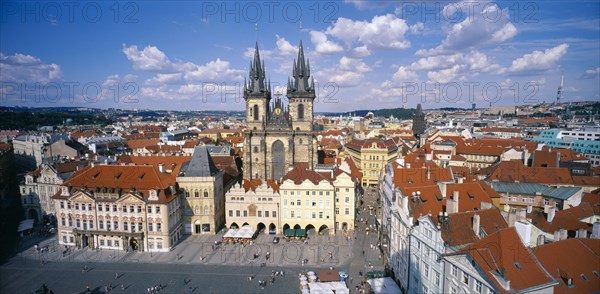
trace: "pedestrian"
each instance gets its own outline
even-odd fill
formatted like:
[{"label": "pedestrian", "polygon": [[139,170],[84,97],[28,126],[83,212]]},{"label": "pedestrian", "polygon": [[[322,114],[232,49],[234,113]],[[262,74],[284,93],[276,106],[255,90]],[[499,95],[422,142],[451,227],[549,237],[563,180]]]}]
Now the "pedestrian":
[{"label": "pedestrian", "polygon": [[365,255],[365,251],[363,249],[362,253],[363,257]]},{"label": "pedestrian", "polygon": [[190,286],[188,289],[189,293],[191,294],[193,291],[192,287]]},{"label": "pedestrian", "polygon": [[121,290],[124,291],[125,291],[125,287],[124,284],[121,284]]},{"label": "pedestrian", "polygon": [[353,277],[350,277],[350,283],[354,282],[353,281]]}]

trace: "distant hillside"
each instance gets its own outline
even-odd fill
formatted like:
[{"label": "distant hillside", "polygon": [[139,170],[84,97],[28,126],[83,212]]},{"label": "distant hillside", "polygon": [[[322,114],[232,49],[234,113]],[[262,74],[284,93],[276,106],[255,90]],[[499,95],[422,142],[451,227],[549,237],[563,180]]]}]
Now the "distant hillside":
[{"label": "distant hillside", "polygon": [[375,116],[388,118],[391,114],[392,115],[396,118],[401,119],[411,119],[415,113],[415,109],[410,108],[394,108],[392,109],[367,110],[360,110],[354,111],[355,115],[360,116],[366,116],[367,112],[372,112],[376,115]]}]

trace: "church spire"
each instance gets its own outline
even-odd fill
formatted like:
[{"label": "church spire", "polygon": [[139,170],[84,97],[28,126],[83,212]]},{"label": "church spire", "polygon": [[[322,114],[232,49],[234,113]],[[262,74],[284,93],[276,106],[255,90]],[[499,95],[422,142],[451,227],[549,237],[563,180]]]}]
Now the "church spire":
[{"label": "church spire", "polygon": [[309,86],[310,70],[310,65],[307,58],[306,62],[305,59],[303,47],[302,40],[300,40],[298,54],[297,59],[294,59],[293,69],[292,74],[292,90],[300,92],[306,92],[310,90]]},{"label": "church spire", "polygon": [[251,61],[249,72],[250,82],[250,86],[249,91],[253,93],[262,93],[265,89],[265,69],[264,62],[261,63],[259,50],[257,41],[255,47],[255,52],[253,61]]}]

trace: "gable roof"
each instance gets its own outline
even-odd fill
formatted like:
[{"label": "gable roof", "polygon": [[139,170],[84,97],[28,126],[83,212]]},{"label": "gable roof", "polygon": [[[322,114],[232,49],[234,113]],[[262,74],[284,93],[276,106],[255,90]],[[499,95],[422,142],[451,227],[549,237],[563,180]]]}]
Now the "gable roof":
[{"label": "gable roof", "polygon": [[191,160],[183,166],[181,170],[186,177],[210,177],[216,175],[219,171],[219,170],[214,163],[212,158],[210,155],[206,146],[196,146]]},{"label": "gable roof", "polygon": [[[532,248],[540,262],[559,283],[554,289],[556,293],[587,293],[598,292],[600,288],[600,279],[597,275],[600,270],[600,240],[596,239],[585,239],[573,238],[550,243]],[[572,278],[572,286],[568,287],[566,283],[568,278]],[[584,274],[587,280],[582,279]]]},{"label": "gable roof", "polygon": [[[555,280],[537,260],[530,250],[523,244],[514,227],[510,227],[495,232],[465,248],[461,252],[469,254],[473,260],[498,290],[503,293],[520,292],[546,286],[547,287],[557,284]],[[510,290],[505,290],[498,279],[501,276],[510,282]]]},{"label": "gable roof", "polygon": [[[449,214],[447,224],[440,224],[442,239],[449,245],[455,247],[459,247],[467,245],[477,241],[479,238],[473,230],[473,221],[474,215],[479,215],[480,219],[480,231],[484,232],[488,235],[500,230],[508,227],[506,222],[497,208],[493,207],[492,208],[483,210],[461,212],[457,213]],[[486,236],[480,234],[481,238]]]}]

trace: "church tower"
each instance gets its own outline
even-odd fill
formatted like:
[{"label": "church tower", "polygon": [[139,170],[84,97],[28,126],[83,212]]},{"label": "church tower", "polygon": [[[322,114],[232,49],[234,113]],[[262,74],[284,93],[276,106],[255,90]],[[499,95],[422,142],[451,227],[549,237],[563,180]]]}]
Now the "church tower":
[{"label": "church tower", "polygon": [[266,84],[265,77],[265,69],[264,62],[261,63],[259,51],[258,47],[258,43],[256,43],[254,58],[250,64],[249,75],[249,84],[245,79],[243,93],[246,103],[246,119],[248,126],[251,130],[264,130],[267,118],[268,109],[271,98],[270,84]]},{"label": "church tower", "polygon": [[316,141],[313,135],[313,109],[314,101],[316,97],[314,84],[314,80],[310,75],[310,64],[308,59],[305,59],[302,40],[300,40],[298,55],[293,64],[292,77],[288,78],[287,95],[289,102],[289,110],[293,133],[293,142],[296,147],[294,154],[294,162],[304,162],[308,163],[309,168],[313,168],[317,159],[314,155],[316,148]]},{"label": "church tower", "polygon": [[313,103],[315,98],[314,79],[310,77],[310,66],[308,58],[305,60],[302,41],[300,41],[298,56],[294,61],[292,73],[292,77],[288,80],[287,91],[287,95],[289,102],[289,109],[292,120],[292,126],[295,131],[312,132],[313,112]]},{"label": "church tower", "polygon": [[315,98],[314,82],[311,80],[309,85],[310,69],[308,60],[305,61],[302,43],[300,43],[298,59],[294,61],[292,76],[288,81],[287,95],[290,102],[286,106],[281,98],[271,99],[271,89],[270,82],[265,81],[265,67],[260,58],[258,43],[256,46],[254,58],[250,65],[249,74],[250,82],[245,81],[243,91],[246,104],[246,117],[247,127],[244,132],[245,137],[244,152],[244,179],[272,179],[279,182],[296,163],[306,163],[311,170],[316,163],[316,141],[312,133],[313,109],[313,102]]}]

